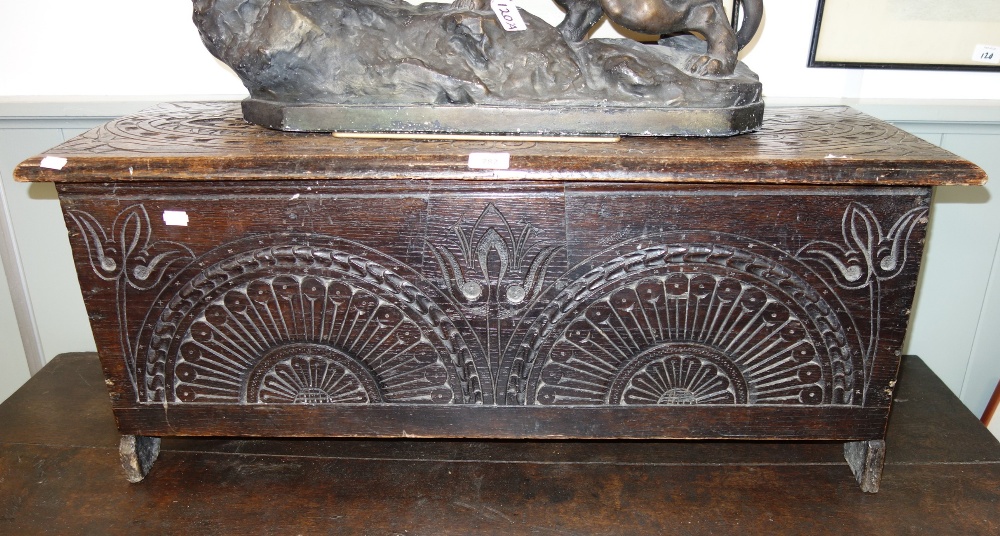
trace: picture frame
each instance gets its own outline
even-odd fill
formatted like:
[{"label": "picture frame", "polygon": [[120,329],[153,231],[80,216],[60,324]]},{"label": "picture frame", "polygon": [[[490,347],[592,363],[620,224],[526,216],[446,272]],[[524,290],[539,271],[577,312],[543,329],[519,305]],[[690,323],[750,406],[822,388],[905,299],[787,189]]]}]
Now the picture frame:
[{"label": "picture frame", "polygon": [[[984,425],[992,427],[992,420],[997,411],[998,407],[1000,407],[1000,383],[999,381],[981,418],[981,421]],[[999,427],[997,431],[1000,431]]]},{"label": "picture frame", "polygon": [[1000,71],[1000,11],[995,0],[878,0],[819,0],[811,44],[808,67],[985,71]]}]

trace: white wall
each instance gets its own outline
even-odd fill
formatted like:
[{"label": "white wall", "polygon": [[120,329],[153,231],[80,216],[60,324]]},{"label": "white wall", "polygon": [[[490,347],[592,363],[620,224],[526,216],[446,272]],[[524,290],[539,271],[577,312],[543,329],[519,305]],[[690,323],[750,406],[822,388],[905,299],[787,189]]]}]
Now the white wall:
[{"label": "white wall", "polygon": [[0,91],[0,95],[55,96],[98,96],[240,94],[246,92],[237,78],[215,61],[205,49],[191,20],[192,3],[184,0],[0,0]]},{"label": "white wall", "polygon": [[1000,73],[982,72],[878,70],[806,68],[817,5],[817,0],[765,0],[765,21],[758,38],[745,52],[743,60],[760,75],[766,96],[774,98],[792,98],[901,99],[987,99],[1000,101]]},{"label": "white wall", "polygon": [[6,284],[6,275],[4,267],[0,262],[0,401],[4,400],[29,378],[29,371],[21,340],[15,315],[12,297]]},{"label": "white wall", "polygon": [[[95,349],[80,289],[70,262],[72,258],[59,204],[53,184],[27,184],[14,182],[10,172],[22,159],[45,150],[80,132],[72,129],[28,128],[8,128],[0,129],[0,182],[5,204],[1,209],[7,216],[7,239],[17,251],[16,259],[5,258],[8,282],[19,278],[26,295],[11,298],[28,302],[28,308],[20,310],[22,327],[26,321],[32,325],[30,330],[20,330],[29,345],[37,341],[37,358],[46,361],[61,353]],[[11,285],[12,294],[18,287]]]},{"label": "white wall", "polygon": [[935,189],[928,240],[921,273],[921,280],[911,321],[906,351],[922,356],[936,373],[978,416],[982,413],[1000,378],[1000,237],[1000,144],[1000,127],[987,134],[968,127],[950,132],[938,125],[903,125],[948,150],[979,164],[994,179],[981,187],[940,187]]}]

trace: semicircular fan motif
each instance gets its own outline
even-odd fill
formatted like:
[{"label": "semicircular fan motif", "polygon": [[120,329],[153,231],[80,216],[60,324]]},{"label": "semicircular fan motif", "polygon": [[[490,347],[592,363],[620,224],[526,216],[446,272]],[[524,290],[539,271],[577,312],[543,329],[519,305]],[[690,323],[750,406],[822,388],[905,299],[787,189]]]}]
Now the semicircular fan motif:
[{"label": "semicircular fan motif", "polygon": [[458,403],[475,401],[476,367],[459,334],[445,314],[415,287],[381,264],[338,250],[299,245],[266,247],[233,255],[208,266],[178,288],[157,317],[145,361],[147,402],[165,400],[176,403],[327,404],[408,403]]},{"label": "semicircular fan motif", "polygon": [[565,405],[634,404],[852,404],[855,366],[846,334],[833,309],[816,290],[786,267],[760,255],[720,245],[681,244],[641,250],[630,256],[612,260],[570,284],[535,322],[537,357],[525,383],[533,403]]},{"label": "semicircular fan motif", "polygon": [[648,404],[689,405],[709,403],[722,403],[735,404],[736,400],[729,388],[730,378],[720,374],[717,368],[710,364],[689,356],[672,356],[651,363],[630,380],[631,388],[621,400],[629,404]]},{"label": "semicircular fan motif", "polygon": [[368,403],[381,401],[381,395],[376,382],[364,367],[345,354],[333,347],[317,344],[292,343],[274,349],[262,358],[250,373],[246,383],[246,402],[251,403],[295,403],[318,404],[345,403]]},{"label": "semicircular fan motif", "polygon": [[609,399],[615,402],[627,404],[666,404],[677,405],[714,403],[719,404],[745,404],[747,400],[747,386],[742,375],[725,356],[709,347],[680,343],[668,345],[656,345],[631,361],[628,368],[622,370],[610,390]]}]

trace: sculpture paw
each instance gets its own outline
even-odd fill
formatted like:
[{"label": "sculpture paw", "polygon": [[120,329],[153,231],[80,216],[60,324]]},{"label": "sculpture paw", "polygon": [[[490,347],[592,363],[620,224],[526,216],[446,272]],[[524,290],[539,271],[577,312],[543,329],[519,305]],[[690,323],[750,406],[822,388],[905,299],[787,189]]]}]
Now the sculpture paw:
[{"label": "sculpture paw", "polygon": [[726,61],[722,59],[706,55],[703,55],[696,58],[690,63],[688,67],[691,72],[701,76],[718,77],[731,75],[734,71],[735,67],[735,62]]}]

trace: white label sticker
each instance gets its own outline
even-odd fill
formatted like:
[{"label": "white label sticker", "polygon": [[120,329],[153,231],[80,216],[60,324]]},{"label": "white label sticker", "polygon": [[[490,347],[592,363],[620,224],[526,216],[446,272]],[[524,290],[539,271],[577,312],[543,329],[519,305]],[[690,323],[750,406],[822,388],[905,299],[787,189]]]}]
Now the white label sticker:
[{"label": "white label sticker", "polygon": [[66,158],[51,156],[47,156],[42,159],[40,163],[40,167],[49,169],[60,170],[69,162]]},{"label": "white label sticker", "polygon": [[163,219],[165,224],[169,226],[187,226],[189,222],[189,217],[185,211],[179,211],[165,210],[163,213]]},{"label": "white label sticker", "polygon": [[993,64],[1000,64],[1000,46],[979,44],[975,48],[972,57],[972,61]]},{"label": "white label sticker", "polygon": [[469,153],[468,166],[471,169],[499,169],[504,170],[509,169],[510,163],[510,153]]},{"label": "white label sticker", "polygon": [[511,0],[491,0],[491,7],[498,19],[504,29],[509,32],[526,30],[527,27],[516,6]]}]

